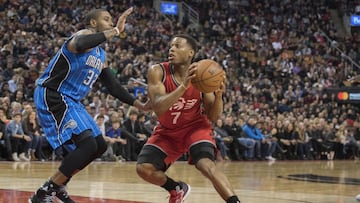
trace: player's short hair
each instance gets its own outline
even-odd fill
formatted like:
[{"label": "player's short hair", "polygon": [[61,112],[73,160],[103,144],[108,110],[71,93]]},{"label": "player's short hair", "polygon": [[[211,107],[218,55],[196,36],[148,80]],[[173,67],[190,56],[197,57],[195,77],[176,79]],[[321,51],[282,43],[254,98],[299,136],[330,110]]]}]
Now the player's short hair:
[{"label": "player's short hair", "polygon": [[107,10],[105,9],[101,9],[101,8],[99,9],[94,9],[90,11],[85,15],[84,20],[85,25],[90,25],[90,23],[91,19],[95,19],[96,20],[102,11],[103,12],[107,12]]},{"label": "player's short hair", "polygon": [[191,36],[187,34],[178,34],[176,35],[172,38],[178,37],[186,39],[187,42],[194,51],[195,52],[194,55],[194,57],[198,49],[198,42]]}]

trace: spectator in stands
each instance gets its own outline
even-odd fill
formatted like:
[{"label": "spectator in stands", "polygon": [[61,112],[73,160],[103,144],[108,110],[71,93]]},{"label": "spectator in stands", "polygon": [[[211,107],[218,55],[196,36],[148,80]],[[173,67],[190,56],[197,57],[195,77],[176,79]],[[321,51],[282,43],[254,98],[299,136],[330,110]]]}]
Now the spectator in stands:
[{"label": "spectator in stands", "polygon": [[44,160],[45,158],[44,154],[42,150],[43,142],[47,142],[45,137],[42,134],[35,110],[31,112],[31,113],[22,120],[22,125],[24,133],[25,134],[32,138],[31,139],[30,145],[28,153],[31,161],[40,160]]},{"label": "spectator in stands", "polygon": [[266,139],[264,135],[256,125],[257,124],[258,116],[256,115],[250,115],[246,123],[242,128],[245,135],[249,138],[253,139],[255,143],[254,150],[254,154],[256,159],[261,160],[264,158],[262,148],[264,147],[263,145],[267,144],[266,141]]},{"label": "spectator in stands", "polygon": [[11,93],[11,92],[9,88],[9,84],[7,80],[6,82],[4,82],[1,88],[0,96],[3,97],[9,97],[10,99]]},{"label": "spectator in stands", "polygon": [[230,145],[231,158],[234,160],[240,160],[244,158],[246,160],[250,160],[254,158],[254,148],[255,144],[254,140],[244,136],[242,128],[242,126],[238,126],[234,123],[234,119],[232,115],[228,115],[225,119],[224,129],[227,133],[228,135],[232,137],[233,141]]},{"label": "spectator in stands", "polygon": [[227,131],[223,128],[223,123],[222,119],[218,119],[216,123],[214,125],[214,138],[216,142],[216,144],[221,154],[222,158],[226,160],[230,160],[230,159],[227,153],[228,149],[228,146],[233,142],[233,138],[232,137],[228,135]]},{"label": "spectator in stands", "polygon": [[301,160],[308,160],[312,159],[310,152],[311,145],[310,140],[310,138],[306,129],[306,127],[304,123],[302,122],[298,122],[294,133],[294,139],[296,140],[297,144],[296,154],[298,159]]},{"label": "spectator in stands", "polygon": [[98,113],[96,114],[95,115],[94,117],[95,121],[98,115],[102,115],[104,117],[104,121],[105,123],[109,121],[109,117],[105,106],[100,106],[98,110]]},{"label": "spectator in stands", "polygon": [[278,142],[277,138],[273,137],[273,135],[277,132],[275,131],[269,130],[267,125],[268,125],[267,121],[263,120],[265,121],[257,122],[256,127],[262,132],[264,136],[265,142],[263,145],[263,148],[261,149],[263,153],[262,157],[263,157],[267,160],[271,161],[275,161],[277,159],[272,156],[274,155],[276,150],[280,148]]},{"label": "spectator in stands", "polygon": [[139,121],[138,120],[138,111],[134,109],[130,109],[128,119],[124,121],[123,125],[126,130],[132,134],[132,136],[136,137],[138,141],[131,139],[127,139],[126,148],[126,160],[131,161],[136,161],[137,159],[138,154],[143,144],[140,142],[147,139],[147,136],[142,132]]},{"label": "spectator in stands", "polygon": [[150,133],[150,135],[152,134],[155,127],[158,123],[156,114],[155,113],[151,113],[150,117],[147,121],[146,120],[144,124],[145,130],[148,132],[146,133]]},{"label": "spectator in stands", "polygon": [[4,133],[2,137],[1,141],[6,151],[6,159],[8,160],[12,160],[12,154],[11,147],[10,136],[7,135],[6,128],[10,121],[7,117],[5,109],[2,107],[0,107],[0,125],[3,126],[4,126]]},{"label": "spectator in stands", "polygon": [[345,158],[350,159],[354,159],[354,158],[359,156],[359,148],[357,144],[357,140],[356,140],[354,135],[355,131],[356,130],[352,127],[348,127],[345,132],[346,132],[345,137],[345,139],[343,143],[344,145],[343,153],[345,154]]},{"label": "spectator in stands", "polygon": [[101,99],[100,101],[100,96],[96,94],[92,97],[92,102],[90,104],[91,107],[95,107],[95,114],[98,114],[101,106],[102,106]]},{"label": "spectator in stands", "polygon": [[127,142],[127,139],[122,135],[122,131],[120,127],[121,123],[119,119],[115,120],[113,120],[111,126],[106,132],[105,140],[108,144],[108,148],[102,156],[102,159],[106,161],[113,161],[117,159],[124,161],[125,151],[125,146]]},{"label": "spectator in stands", "polygon": [[152,134],[148,134],[150,133],[146,130],[145,124],[146,120],[146,114],[144,113],[139,113],[137,119],[137,120],[139,124],[139,133],[138,138],[139,136],[140,140],[144,140],[144,141]]},{"label": "spectator in stands", "polygon": [[34,111],[31,105],[30,104],[27,104],[23,105],[22,113],[23,117],[24,120],[26,117],[27,117]]},{"label": "spectator in stands", "polygon": [[11,107],[10,105],[11,109],[11,115],[13,115],[20,112],[20,113],[22,112],[22,108],[23,108],[21,103],[14,101],[12,102],[11,103]]},{"label": "spectator in stands", "polygon": [[283,130],[280,130],[280,134],[278,128],[278,133],[277,137],[279,140],[280,147],[286,151],[284,155],[285,155],[285,159],[291,160],[296,159],[296,140],[294,136],[294,134],[295,130],[294,125],[291,121],[287,120],[283,120],[285,121],[278,121],[280,122],[284,122],[283,125]]},{"label": "spectator in stands", "polygon": [[0,107],[0,161],[2,160],[6,160],[8,157],[9,156],[7,150],[6,142],[5,137],[5,133],[6,123],[1,119],[4,115],[4,109]]},{"label": "spectator in stands", "polygon": [[320,159],[324,158],[323,147],[322,147],[325,142],[323,133],[324,131],[324,119],[320,118],[316,118],[311,121],[310,120],[310,125],[309,134],[311,141],[311,147],[312,145],[314,155],[313,155],[315,159]]},{"label": "spectator in stands", "polygon": [[326,156],[328,160],[333,160],[335,156],[335,147],[337,143],[338,142],[336,138],[335,131],[330,124],[326,124],[326,125],[324,128],[323,135],[324,139],[324,143],[322,145],[323,150],[326,154]]},{"label": "spectator in stands", "polygon": [[103,120],[105,120],[103,115],[101,114],[97,116],[96,119],[96,123],[100,130],[102,135],[105,136],[107,128],[106,130],[106,128],[105,121]]},{"label": "spectator in stands", "polygon": [[27,161],[31,160],[26,156],[26,152],[28,151],[30,141],[31,143],[31,137],[25,134],[24,133],[21,121],[22,119],[22,114],[20,112],[13,114],[13,118],[10,122],[6,127],[6,136],[9,136],[11,144],[12,157],[13,161]]}]

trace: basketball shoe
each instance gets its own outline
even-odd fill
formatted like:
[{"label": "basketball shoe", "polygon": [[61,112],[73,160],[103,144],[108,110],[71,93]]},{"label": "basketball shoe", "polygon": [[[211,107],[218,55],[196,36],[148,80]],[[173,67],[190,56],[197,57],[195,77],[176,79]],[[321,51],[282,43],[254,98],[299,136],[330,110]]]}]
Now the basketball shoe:
[{"label": "basketball shoe", "polygon": [[191,186],[185,183],[180,181],[179,183],[180,185],[175,188],[177,189],[170,191],[169,203],[183,203],[185,199],[189,194],[191,190]]},{"label": "basketball shoe", "polygon": [[66,190],[66,186],[59,186],[54,183],[51,181],[47,181],[42,185],[28,201],[30,203],[54,203],[56,197],[64,203],[75,203],[69,196]]},{"label": "basketball shoe", "polygon": [[75,203],[70,197],[67,192],[66,190],[66,186],[60,186],[60,187],[56,194],[56,197],[64,203]]}]

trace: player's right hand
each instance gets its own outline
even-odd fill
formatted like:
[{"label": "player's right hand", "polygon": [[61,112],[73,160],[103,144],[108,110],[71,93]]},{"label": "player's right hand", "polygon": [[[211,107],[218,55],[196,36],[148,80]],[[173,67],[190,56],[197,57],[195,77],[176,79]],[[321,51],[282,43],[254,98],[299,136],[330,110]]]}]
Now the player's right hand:
[{"label": "player's right hand", "polygon": [[184,80],[183,78],[183,83],[186,88],[188,88],[191,83],[191,81],[194,77],[195,79],[197,68],[197,63],[195,62],[196,63],[192,63],[189,67],[187,71],[187,75],[186,73]]}]

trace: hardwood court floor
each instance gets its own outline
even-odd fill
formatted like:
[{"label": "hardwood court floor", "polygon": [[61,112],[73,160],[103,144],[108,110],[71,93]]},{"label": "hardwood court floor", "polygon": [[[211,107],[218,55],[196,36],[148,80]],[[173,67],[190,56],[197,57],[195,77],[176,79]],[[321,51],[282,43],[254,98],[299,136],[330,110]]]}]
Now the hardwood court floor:
[{"label": "hardwood court floor", "polygon": [[[243,203],[356,203],[355,195],[360,193],[360,162],[354,161],[277,161],[273,163],[263,161],[259,162],[223,162],[218,166],[226,173]],[[75,176],[68,186],[68,191],[78,203],[133,203],[137,202],[166,203],[167,193],[162,188],[148,184],[137,176],[134,162],[119,163],[111,162],[95,162]],[[40,184],[57,169],[59,162],[0,162],[0,203],[26,203],[28,198]],[[210,182],[206,179],[193,167],[184,162],[178,162],[169,169],[168,174],[176,179],[180,179],[192,185],[192,191],[185,203],[223,203],[213,188]]]}]

